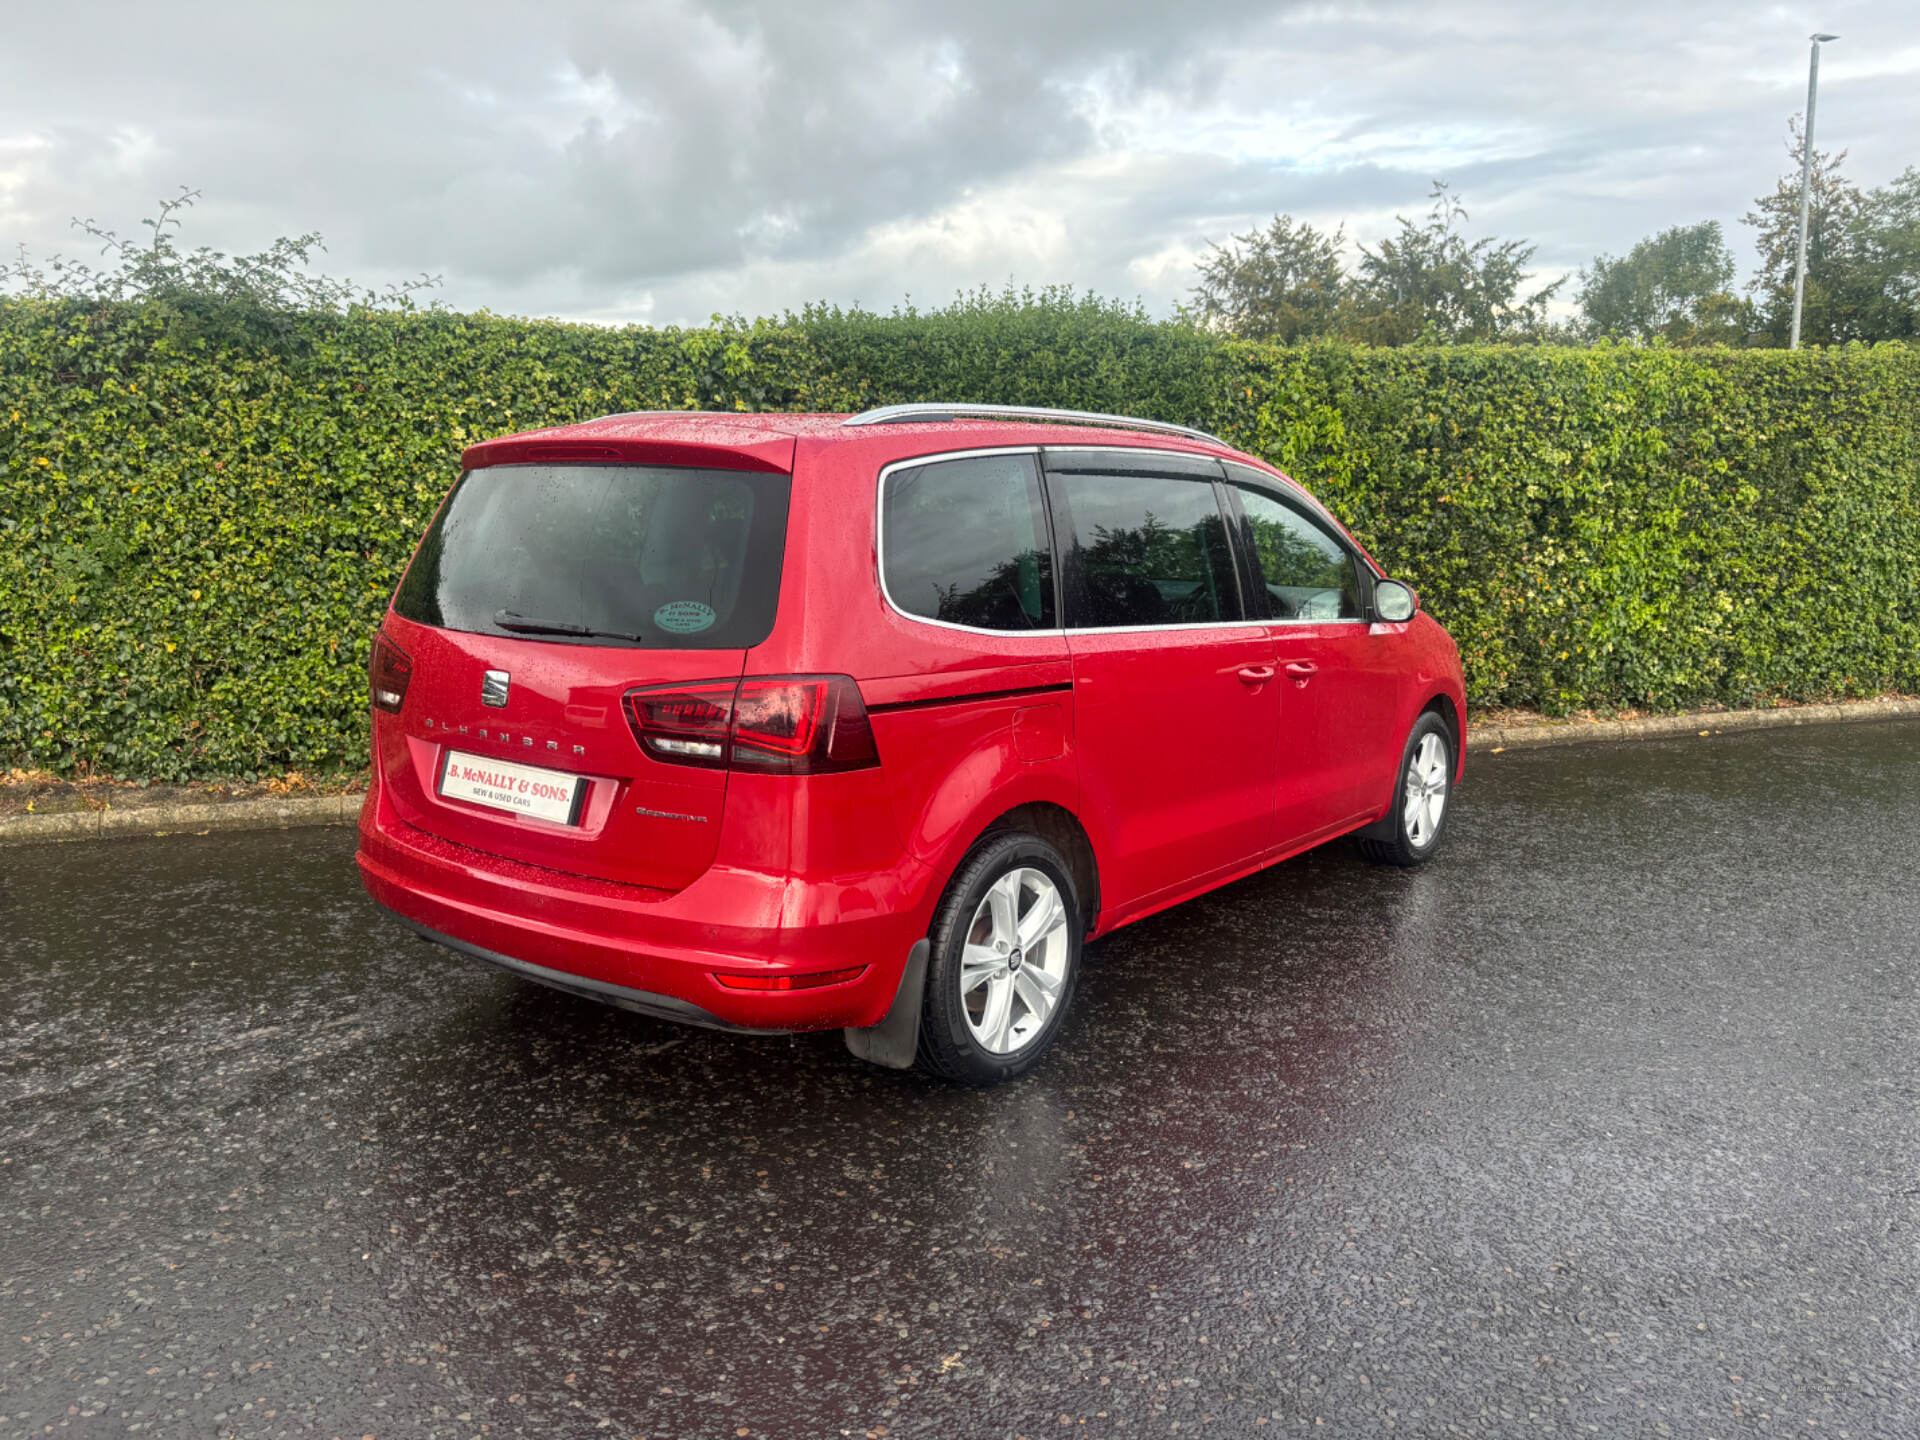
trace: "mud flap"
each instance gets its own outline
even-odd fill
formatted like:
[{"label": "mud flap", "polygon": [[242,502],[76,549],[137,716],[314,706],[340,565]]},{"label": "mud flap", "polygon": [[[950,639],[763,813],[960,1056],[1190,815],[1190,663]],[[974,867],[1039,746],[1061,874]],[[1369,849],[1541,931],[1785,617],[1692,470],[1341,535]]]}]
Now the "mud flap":
[{"label": "mud flap", "polygon": [[1350,833],[1352,838],[1363,840],[1373,839],[1388,844],[1397,844],[1400,838],[1398,827],[1401,818],[1397,807],[1390,805],[1387,814],[1377,821]]},{"label": "mud flap", "polygon": [[846,1046],[853,1055],[873,1063],[895,1069],[910,1069],[915,1059],[930,946],[929,940],[923,938],[911,948],[894,1001],[884,1018],[876,1026],[843,1029]]}]

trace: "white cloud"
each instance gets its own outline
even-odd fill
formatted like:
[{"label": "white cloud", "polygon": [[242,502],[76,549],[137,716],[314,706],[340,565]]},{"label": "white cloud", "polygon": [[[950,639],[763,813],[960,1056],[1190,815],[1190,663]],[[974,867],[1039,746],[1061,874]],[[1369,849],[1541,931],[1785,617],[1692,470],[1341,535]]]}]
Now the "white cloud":
[{"label": "white cloud", "polygon": [[[1533,237],[1548,277],[1671,224],[1718,217],[1738,244],[1738,217],[1784,167],[1785,118],[1803,104],[1806,15],[1724,0],[1684,7],[1629,0],[1598,10],[1491,0],[1454,4],[1281,4],[1236,0],[1174,10],[1155,0],[1040,6],[1012,1],[848,0],[800,7],[778,0],[477,0],[396,7],[346,0],[324,7],[125,4],[28,7],[12,18],[0,66],[0,245],[74,249],[67,219],[89,214],[128,233],[183,181],[206,192],[186,239],[239,250],[312,228],[327,235],[329,267],[374,284],[424,270],[445,272],[449,304],[583,317],[698,323],[711,311],[773,312],[814,299],[933,303],[979,283],[1070,283],[1168,308],[1186,292],[1203,245],[1286,212],[1367,240],[1425,207],[1430,179],[1444,175],[1466,199],[1474,228]],[[1920,159],[1920,4],[1827,0],[1819,22],[1847,37],[1824,57],[1819,135],[1869,185]]]}]

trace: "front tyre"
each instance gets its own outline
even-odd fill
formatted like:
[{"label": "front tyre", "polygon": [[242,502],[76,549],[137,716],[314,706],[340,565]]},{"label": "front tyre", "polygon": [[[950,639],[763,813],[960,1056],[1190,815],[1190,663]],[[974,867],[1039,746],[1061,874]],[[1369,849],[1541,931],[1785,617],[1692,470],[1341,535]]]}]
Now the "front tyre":
[{"label": "front tyre", "polygon": [[1425,712],[1413,727],[1405,748],[1393,805],[1388,815],[1359,834],[1361,852],[1373,862],[1405,867],[1421,865],[1435,853],[1444,835],[1450,804],[1452,780],[1456,772],[1454,741],[1445,720],[1433,712]]},{"label": "front tyre", "polygon": [[988,835],[974,848],[949,887],[933,923],[917,1055],[922,1069],[942,1078],[976,1086],[991,1086],[1025,1073],[1036,1064],[1054,1040],[1074,992],[1083,938],[1080,902],[1066,862],[1048,842],[1022,831]]}]

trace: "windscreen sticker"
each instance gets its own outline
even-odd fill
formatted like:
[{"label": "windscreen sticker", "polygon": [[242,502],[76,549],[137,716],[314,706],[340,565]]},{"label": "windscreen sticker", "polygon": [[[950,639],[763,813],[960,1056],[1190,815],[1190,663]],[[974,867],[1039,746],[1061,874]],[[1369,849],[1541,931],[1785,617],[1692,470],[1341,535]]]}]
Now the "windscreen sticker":
[{"label": "windscreen sticker", "polygon": [[666,603],[657,608],[653,615],[653,622],[660,629],[671,633],[688,634],[700,632],[712,626],[717,618],[714,610],[699,601],[681,600]]}]

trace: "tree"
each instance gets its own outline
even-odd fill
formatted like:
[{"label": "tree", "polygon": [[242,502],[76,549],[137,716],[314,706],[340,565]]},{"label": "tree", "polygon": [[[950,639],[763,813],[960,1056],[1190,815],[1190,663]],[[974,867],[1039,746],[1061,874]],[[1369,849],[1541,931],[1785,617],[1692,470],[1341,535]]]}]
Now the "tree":
[{"label": "tree", "polygon": [[74,218],[72,226],[100,244],[100,253],[112,263],[98,266],[56,254],[41,265],[30,260],[23,244],[14,263],[0,264],[0,293],[12,288],[34,299],[72,303],[97,310],[124,304],[150,304],[168,314],[178,332],[218,343],[280,344],[288,340],[293,315],[317,311],[343,312],[355,308],[412,308],[414,293],[439,285],[439,277],[425,276],[376,292],[308,270],[315,253],[325,248],[317,232],[277,239],[267,250],[251,255],[228,255],[203,246],[189,252],[179,249],[171,232],[181,228],[180,214],[191,208],[201,192],[182,186],[176,196],[159,202],[157,215],[141,222],[151,233],[145,241],[127,240],[89,219]]},{"label": "tree", "polygon": [[1850,309],[1863,340],[1910,339],[1920,336],[1920,168],[1910,167],[1890,183],[1866,194],[1854,232],[1854,260]]},{"label": "tree", "polygon": [[1381,241],[1375,250],[1363,246],[1347,330],[1357,339],[1391,346],[1425,338],[1452,343],[1534,337],[1547,327],[1547,304],[1565,282],[1564,277],[1523,298],[1519,290],[1530,277],[1524,270],[1537,248],[1523,240],[1498,241],[1489,236],[1469,243],[1457,227],[1469,214],[1444,182],[1436,181],[1430,197],[1434,203],[1425,224],[1398,217],[1399,234]]},{"label": "tree", "polygon": [[1707,220],[1691,226],[1676,226],[1636,243],[1625,256],[1615,258],[1601,253],[1581,275],[1579,302],[1590,335],[1645,340],[1660,338],[1679,344],[1738,342],[1745,336],[1741,302],[1730,291],[1737,266],[1717,221]]},{"label": "tree", "polygon": [[[1807,262],[1801,334],[1806,343],[1837,343],[1861,338],[1854,309],[1859,297],[1859,278],[1855,273],[1856,245],[1865,197],[1840,171],[1847,154],[1815,150],[1812,160],[1807,240]],[[1742,222],[1755,229],[1760,263],[1748,288],[1759,310],[1764,332],[1776,346],[1788,343],[1795,276],[1804,139],[1798,116],[1789,121],[1788,153],[1792,163],[1771,194],[1757,198]]]},{"label": "tree", "polygon": [[1211,245],[1199,268],[1200,282],[1192,291],[1196,302],[1190,311],[1201,323],[1247,338],[1290,343],[1331,333],[1337,325],[1348,282],[1339,257],[1344,241],[1343,227],[1328,233],[1281,214],[1265,230],[1232,237],[1228,245]]}]

